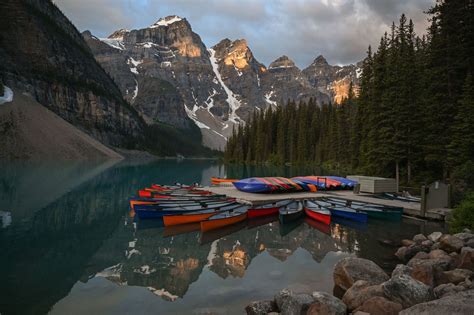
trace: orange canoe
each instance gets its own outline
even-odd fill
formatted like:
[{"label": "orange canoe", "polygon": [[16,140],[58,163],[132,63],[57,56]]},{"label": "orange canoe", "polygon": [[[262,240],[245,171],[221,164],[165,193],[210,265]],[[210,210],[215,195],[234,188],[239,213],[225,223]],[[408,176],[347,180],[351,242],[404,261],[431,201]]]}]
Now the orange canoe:
[{"label": "orange canoe", "polygon": [[243,206],[236,209],[231,212],[223,212],[210,217],[207,220],[201,221],[201,231],[205,232],[208,231],[221,228],[222,227],[230,225],[246,220],[247,214],[248,206]]},{"label": "orange canoe", "polygon": [[169,226],[185,224],[191,223],[200,222],[209,218],[217,214],[218,213],[214,211],[210,212],[212,211],[205,213],[183,214],[177,215],[167,215],[163,216],[163,221],[165,226]]},{"label": "orange canoe", "polygon": [[222,183],[232,183],[238,181],[238,179],[227,179],[221,178],[211,177],[211,183],[215,185]]}]

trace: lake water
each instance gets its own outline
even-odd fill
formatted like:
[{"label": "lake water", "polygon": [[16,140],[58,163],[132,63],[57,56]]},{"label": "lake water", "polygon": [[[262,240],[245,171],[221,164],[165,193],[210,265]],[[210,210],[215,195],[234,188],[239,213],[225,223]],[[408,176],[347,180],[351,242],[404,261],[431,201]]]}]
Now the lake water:
[{"label": "lake water", "polygon": [[409,220],[398,223],[371,220],[367,226],[336,223],[327,228],[304,221],[294,225],[281,227],[275,218],[249,222],[212,233],[202,235],[191,226],[177,229],[161,228],[154,222],[135,222],[128,215],[128,198],[134,195],[137,189],[154,183],[171,184],[175,182],[208,184],[211,176],[243,177],[254,175],[282,175],[286,176],[312,174],[319,170],[287,168],[246,168],[238,166],[226,167],[215,161],[187,161],[162,160],[151,162],[117,162],[91,163],[58,162],[0,163],[0,314],[243,314],[245,306],[252,300],[270,298],[282,288],[288,287],[298,292],[310,292],[316,290],[333,292],[332,270],[336,262],[342,258],[351,255],[372,259],[388,271],[397,263],[393,255],[399,241],[419,233],[427,233],[444,228],[438,224]]}]

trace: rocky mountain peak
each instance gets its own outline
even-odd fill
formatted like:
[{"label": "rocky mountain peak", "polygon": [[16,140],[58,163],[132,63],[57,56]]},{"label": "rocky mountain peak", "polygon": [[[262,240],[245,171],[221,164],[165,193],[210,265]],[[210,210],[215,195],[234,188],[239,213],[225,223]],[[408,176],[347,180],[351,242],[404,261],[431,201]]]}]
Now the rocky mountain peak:
[{"label": "rocky mountain peak", "polygon": [[163,18],[161,18],[156,22],[150,26],[150,28],[165,27],[166,27],[177,22],[184,21],[186,20],[176,15],[171,15]]},{"label": "rocky mountain peak", "polygon": [[323,55],[320,55],[316,58],[315,58],[312,64],[312,65],[319,66],[324,66],[329,65],[327,61]]},{"label": "rocky mountain peak", "polygon": [[297,66],[295,64],[288,56],[284,55],[278,58],[269,65],[268,69],[289,68],[292,68]]},{"label": "rocky mountain peak", "polygon": [[232,66],[240,70],[244,69],[249,67],[251,63],[254,58],[252,53],[245,39],[239,39],[232,41],[226,38],[213,47],[216,52],[216,54],[219,59],[223,59],[225,66]]},{"label": "rocky mountain peak", "polygon": [[129,33],[129,30],[125,29],[120,29],[114,32],[110,35],[108,37],[109,39],[113,39],[122,40],[125,34]]}]

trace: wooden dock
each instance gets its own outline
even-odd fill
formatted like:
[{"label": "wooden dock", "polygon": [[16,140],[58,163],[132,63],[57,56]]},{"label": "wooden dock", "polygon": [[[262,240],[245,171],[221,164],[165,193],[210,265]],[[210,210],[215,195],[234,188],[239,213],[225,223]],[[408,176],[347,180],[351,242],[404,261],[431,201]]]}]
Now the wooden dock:
[{"label": "wooden dock", "polygon": [[358,201],[373,204],[386,206],[399,207],[404,209],[404,215],[424,219],[445,221],[451,212],[451,209],[431,209],[427,211],[425,217],[421,217],[421,206],[419,202],[407,202],[396,200],[392,200],[376,198],[373,195],[365,193],[355,194],[351,191],[331,191],[309,192],[277,193],[279,194],[266,194],[248,193],[237,190],[234,186],[211,186],[209,187],[205,187],[203,188],[217,194],[224,194],[229,197],[236,198],[238,202],[248,204],[257,205],[281,200],[290,199],[295,200],[312,199],[328,197],[335,197],[353,201]]}]

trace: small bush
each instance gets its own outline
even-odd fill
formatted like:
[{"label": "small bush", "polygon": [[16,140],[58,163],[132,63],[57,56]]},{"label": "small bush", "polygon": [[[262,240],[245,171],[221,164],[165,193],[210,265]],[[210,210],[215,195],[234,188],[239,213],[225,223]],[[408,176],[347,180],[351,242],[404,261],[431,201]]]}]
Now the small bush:
[{"label": "small bush", "polygon": [[466,196],[460,204],[454,208],[452,217],[449,223],[450,225],[450,231],[453,233],[461,232],[465,228],[469,229],[474,230],[474,193],[470,193],[466,195]]}]

